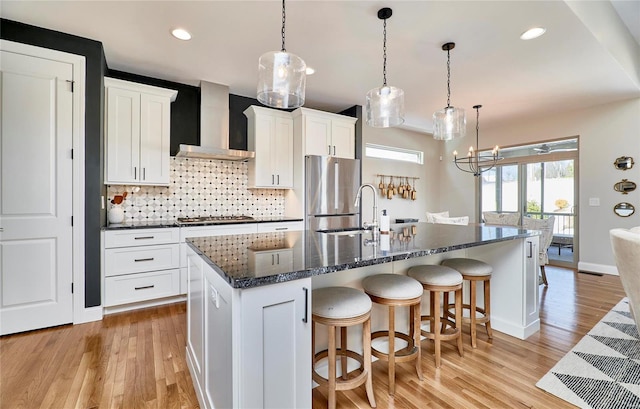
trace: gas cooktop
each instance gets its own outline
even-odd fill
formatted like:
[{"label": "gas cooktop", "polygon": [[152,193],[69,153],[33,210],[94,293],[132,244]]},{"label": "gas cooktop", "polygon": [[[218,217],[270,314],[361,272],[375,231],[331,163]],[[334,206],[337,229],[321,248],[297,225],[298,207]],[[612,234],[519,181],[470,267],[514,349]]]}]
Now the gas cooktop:
[{"label": "gas cooktop", "polygon": [[177,218],[177,222],[180,224],[208,224],[229,223],[248,222],[256,220],[253,217],[241,215],[235,216],[216,216],[194,217]]}]

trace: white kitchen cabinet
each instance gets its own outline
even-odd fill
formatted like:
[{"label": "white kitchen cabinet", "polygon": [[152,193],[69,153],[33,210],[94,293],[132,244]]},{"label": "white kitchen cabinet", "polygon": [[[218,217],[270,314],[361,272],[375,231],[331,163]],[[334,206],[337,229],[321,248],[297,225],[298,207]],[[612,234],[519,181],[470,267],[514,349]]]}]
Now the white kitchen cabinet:
[{"label": "white kitchen cabinet", "polygon": [[203,259],[191,249],[187,257],[188,285],[189,287],[187,301],[187,356],[192,372],[191,374],[194,380],[194,385],[202,396],[201,388],[204,380],[203,372],[204,358],[204,290]]},{"label": "white kitchen cabinet", "polygon": [[180,265],[179,228],[160,228],[154,229],[107,230],[104,235],[103,261],[104,269],[104,290],[103,307],[112,307],[176,296],[180,294]]},{"label": "white kitchen cabinet", "polygon": [[299,108],[293,112],[294,122],[295,137],[300,139],[302,147],[302,155],[311,155],[332,156],[355,159],[355,126],[356,118],[305,108]]},{"label": "white kitchen cabinet", "polygon": [[106,155],[105,184],[165,185],[169,185],[170,135],[170,105],[177,95],[177,91],[105,77],[105,95]]},{"label": "white kitchen cabinet", "polygon": [[[221,407],[256,408],[311,408],[311,283],[310,278],[244,289],[233,289],[208,263],[202,263],[205,280],[205,301],[203,306],[195,305],[191,308],[202,308],[205,319],[201,320],[188,320],[189,325],[203,325],[202,330],[188,329],[190,335],[204,334],[204,359],[199,359],[191,347],[187,348],[188,361],[200,403],[207,409]],[[188,258],[200,257],[193,249],[188,248]],[[200,367],[203,377],[197,373]],[[190,261],[189,268],[193,268]]]},{"label": "white kitchen cabinet", "polygon": [[286,189],[293,188],[293,120],[289,112],[282,111],[255,106],[251,106],[244,112],[248,119],[248,150],[255,151],[255,160],[248,162],[248,187],[253,188],[271,188]]}]

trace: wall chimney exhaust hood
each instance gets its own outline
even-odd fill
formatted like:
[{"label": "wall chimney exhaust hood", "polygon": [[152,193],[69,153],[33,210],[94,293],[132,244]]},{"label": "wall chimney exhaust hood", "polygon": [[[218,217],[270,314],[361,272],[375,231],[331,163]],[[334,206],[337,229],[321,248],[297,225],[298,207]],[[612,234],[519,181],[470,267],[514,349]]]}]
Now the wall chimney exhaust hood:
[{"label": "wall chimney exhaust hood", "polygon": [[255,157],[255,153],[250,151],[238,150],[229,149],[229,88],[224,85],[201,81],[200,85],[201,95],[200,128],[200,146],[180,144],[176,157],[198,158],[237,161],[247,161]]}]

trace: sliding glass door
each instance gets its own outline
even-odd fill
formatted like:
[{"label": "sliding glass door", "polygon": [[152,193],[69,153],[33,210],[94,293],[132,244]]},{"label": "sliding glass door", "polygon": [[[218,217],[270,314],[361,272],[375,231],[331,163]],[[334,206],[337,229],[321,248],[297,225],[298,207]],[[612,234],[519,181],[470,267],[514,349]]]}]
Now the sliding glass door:
[{"label": "sliding glass door", "polygon": [[543,155],[530,156],[518,158],[508,158],[514,163],[504,163],[482,174],[479,179],[480,201],[480,215],[485,211],[510,212],[519,212],[523,215],[536,218],[555,217],[553,241],[548,251],[551,264],[569,267],[577,266],[576,243],[577,213],[576,168],[577,158],[572,158],[576,153],[567,154],[542,159]]},{"label": "sliding glass door", "polygon": [[576,205],[575,159],[567,159],[526,164],[525,175],[526,209],[525,214],[531,217],[540,218],[546,218],[554,215],[555,221],[552,244],[548,252],[551,264],[570,266],[576,265],[574,248],[575,236]]}]

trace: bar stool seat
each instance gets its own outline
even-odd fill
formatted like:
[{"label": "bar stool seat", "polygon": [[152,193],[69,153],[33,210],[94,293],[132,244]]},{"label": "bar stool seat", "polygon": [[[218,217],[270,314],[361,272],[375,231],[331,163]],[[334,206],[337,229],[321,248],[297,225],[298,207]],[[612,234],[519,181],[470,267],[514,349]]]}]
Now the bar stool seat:
[{"label": "bar stool seat", "polygon": [[[463,347],[461,330],[462,314],[462,287],[463,279],[461,274],[452,268],[440,265],[420,265],[412,267],[408,270],[407,275],[419,281],[422,285],[425,291],[429,291],[430,301],[429,315],[421,315],[421,321],[429,321],[429,331],[421,330],[423,336],[434,341],[435,365],[438,369],[441,365],[441,341],[456,340],[459,354],[463,357]],[[444,293],[447,298],[450,291],[455,291],[454,313],[455,321],[450,320],[447,313],[447,303],[444,304],[444,311],[440,311],[440,294]]]},{"label": "bar stool seat", "polygon": [[[407,276],[396,274],[380,274],[367,277],[361,282],[365,292],[376,304],[389,306],[389,330],[375,331],[371,336],[371,340],[382,337],[387,337],[389,342],[388,353],[383,352],[372,347],[372,354],[380,359],[388,362],[389,394],[394,396],[395,390],[395,362],[404,362],[415,361],[415,366],[418,377],[422,381],[420,337],[420,306],[423,289],[421,284],[416,280]],[[405,307],[409,307],[410,318],[408,334],[395,331],[395,307]],[[396,338],[407,341],[407,346],[401,350],[395,351],[395,342]]]},{"label": "bar stool seat", "polygon": [[[463,316],[462,321],[470,324],[471,340],[472,347],[476,349],[477,343],[477,333],[476,324],[484,324],[489,339],[492,339],[492,332],[490,320],[490,281],[493,270],[492,266],[482,261],[469,258],[452,258],[441,261],[441,265],[447,266],[456,270],[462,274],[464,280],[470,281],[470,299],[469,304],[463,304],[463,310],[469,310],[469,317]],[[477,295],[475,282],[483,282],[484,302],[482,307],[478,306],[476,301]],[[447,315],[451,317],[450,309],[452,305],[448,303],[448,299],[444,298],[447,305]]]},{"label": "bar stool seat", "polygon": [[[370,298],[360,290],[348,287],[329,287],[313,290],[312,295],[312,350],[314,354],[312,366],[312,378],[318,385],[328,385],[328,409],[334,409],[336,405],[336,391],[354,389],[365,383],[366,392],[369,402],[372,408],[376,407],[375,399],[373,390],[371,368],[371,336],[370,315],[372,304]],[[363,355],[347,349],[347,327],[363,324]],[[315,354],[315,330],[316,322],[328,326],[328,348]],[[323,377],[316,372],[316,363],[324,358],[328,358],[328,378]],[[347,369],[347,361],[349,357],[360,363],[359,373],[354,376]],[[336,368],[336,359],[338,355],[341,360],[341,378],[337,379]],[[336,328],[340,328],[340,348],[336,348]]]}]

